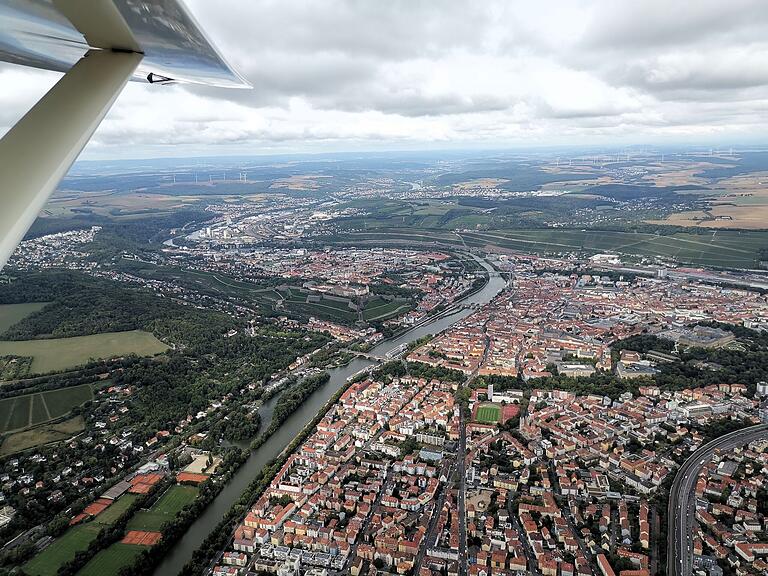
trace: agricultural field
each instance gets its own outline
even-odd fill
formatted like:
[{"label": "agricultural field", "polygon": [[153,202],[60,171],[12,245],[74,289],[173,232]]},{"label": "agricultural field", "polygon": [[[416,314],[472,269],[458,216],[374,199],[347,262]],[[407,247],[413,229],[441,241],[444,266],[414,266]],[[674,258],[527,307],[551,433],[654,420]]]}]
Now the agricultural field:
[{"label": "agricultural field", "polygon": [[130,194],[122,194],[107,190],[91,191],[78,191],[74,188],[67,190],[58,190],[46,205],[43,214],[49,217],[68,217],[90,215],[112,218],[118,220],[149,215],[153,216],[170,213],[176,210],[188,208],[199,202],[199,198],[192,196],[187,197],[158,193],[154,194],[135,191]]},{"label": "agricultural field", "polygon": [[362,209],[366,214],[345,218],[338,221],[341,228],[359,230],[374,230],[397,227],[415,229],[441,228],[446,230],[469,225],[473,226],[477,224],[487,225],[493,217],[484,207],[465,205],[454,199],[421,199],[417,201],[383,200],[375,200],[367,199],[366,202],[350,202],[343,205]]},{"label": "agricultural field", "polygon": [[77,572],[77,576],[117,576],[123,568],[131,566],[139,555],[149,547],[145,546],[126,544],[118,542],[100,551],[79,571]]},{"label": "agricultural field", "polygon": [[392,228],[380,228],[361,232],[350,232],[344,236],[330,237],[329,242],[344,245],[388,245],[455,248],[474,247],[497,247],[521,252],[546,254],[572,252],[591,254],[610,252],[631,256],[653,258],[658,257],[677,261],[683,264],[730,268],[757,268],[759,260],[759,250],[768,246],[768,230],[717,230],[694,232],[682,232],[666,235],[617,231],[540,228],[532,229],[509,229],[451,232],[439,230]]},{"label": "agricultural field", "polygon": [[478,406],[476,417],[476,421],[483,423],[495,423],[501,421],[501,407],[491,404]]},{"label": "agricultural field", "polygon": [[84,430],[85,426],[82,416],[78,416],[59,423],[39,426],[33,429],[12,433],[2,439],[2,445],[0,445],[0,457],[6,456],[12,454],[38,446],[69,439],[74,435]]},{"label": "agricultural field", "polygon": [[369,244],[374,246],[385,245],[430,247],[440,246],[445,247],[462,247],[462,240],[457,234],[448,231],[426,230],[402,228],[383,227],[375,230],[367,230],[363,232],[352,232],[338,236],[331,236],[326,239],[329,243],[358,246]]},{"label": "agricultural field", "polygon": [[678,212],[671,214],[663,221],[653,221],[658,223],[705,228],[735,228],[755,230],[765,230],[768,226],[768,192],[764,184],[766,172],[753,172],[745,174],[738,174],[718,181],[710,187],[709,191],[703,199],[707,206],[702,210]]},{"label": "agricultural field", "polygon": [[171,520],[188,504],[194,501],[198,493],[198,488],[193,486],[172,485],[148,510],[139,510],[129,521],[127,527],[130,530],[153,531],[161,531],[163,524]]},{"label": "agricultural field", "polygon": [[0,400],[0,433],[34,426],[60,417],[68,413],[75,407],[83,404],[93,398],[93,392],[90,384],[84,384],[78,386],[7,398]]},{"label": "agricultural field", "polygon": [[526,252],[545,253],[579,252],[592,253],[611,252],[639,257],[658,257],[675,260],[681,263],[704,266],[746,268],[756,268],[759,260],[759,249],[768,246],[768,232],[722,230],[709,233],[678,233],[669,235],[593,230],[532,229],[528,230],[507,230],[461,233],[467,244],[475,246],[489,245]]},{"label": "agricultural field", "polygon": [[61,565],[72,560],[77,552],[86,550],[91,542],[95,540],[102,526],[97,524],[89,523],[75,526],[70,528],[41,552],[36,555],[23,566],[24,572],[30,576],[56,576]]},{"label": "agricultural field", "polygon": [[116,500],[102,512],[94,518],[94,522],[104,525],[111,525],[118,521],[139,497],[139,495],[130,493],[125,493]]},{"label": "agricultural field", "polygon": [[67,338],[45,339],[14,341],[0,341],[0,356],[24,356],[33,358],[31,369],[31,373],[43,373],[71,368],[87,363],[91,358],[107,358],[131,354],[144,356],[158,354],[169,348],[150,333],[142,330],[131,331],[105,333]]},{"label": "agricultural field", "polygon": [[35,302],[31,303],[9,304],[0,304],[0,335],[2,334],[12,326],[33,313],[39,311],[49,303],[47,302]]}]

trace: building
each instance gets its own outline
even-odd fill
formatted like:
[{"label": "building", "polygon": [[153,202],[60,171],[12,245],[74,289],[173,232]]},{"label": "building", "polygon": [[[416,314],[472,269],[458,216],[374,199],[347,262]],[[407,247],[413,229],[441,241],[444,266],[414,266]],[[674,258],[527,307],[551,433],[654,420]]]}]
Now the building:
[{"label": "building", "polygon": [[690,347],[713,348],[720,348],[725,346],[735,340],[735,335],[728,331],[705,326],[696,325],[692,328],[682,328],[670,330],[660,333],[661,337],[666,338],[675,342],[681,346]]},{"label": "building", "polygon": [[621,361],[617,363],[616,369],[617,375],[621,378],[653,377],[658,371],[657,369],[652,366],[650,362],[645,362],[628,364]]},{"label": "building", "polygon": [[557,365],[557,367],[559,373],[565,376],[572,377],[586,377],[590,376],[596,372],[596,369],[591,364],[569,363],[561,363]]},{"label": "building", "polygon": [[16,513],[15,509],[10,506],[5,506],[0,509],[0,529],[5,528],[13,519]]}]

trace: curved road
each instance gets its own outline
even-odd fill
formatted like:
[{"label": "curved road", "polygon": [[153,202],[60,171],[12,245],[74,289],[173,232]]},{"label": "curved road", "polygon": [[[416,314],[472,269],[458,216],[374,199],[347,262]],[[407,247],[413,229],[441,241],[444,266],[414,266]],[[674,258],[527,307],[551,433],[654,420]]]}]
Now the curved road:
[{"label": "curved road", "polygon": [[729,450],[768,436],[768,423],[745,428],[720,437],[699,448],[685,461],[678,471],[671,488],[668,509],[668,526],[672,526],[672,531],[668,535],[667,576],[690,576],[693,572],[693,527],[695,516],[695,488],[699,472],[705,462],[709,461],[715,449]]}]

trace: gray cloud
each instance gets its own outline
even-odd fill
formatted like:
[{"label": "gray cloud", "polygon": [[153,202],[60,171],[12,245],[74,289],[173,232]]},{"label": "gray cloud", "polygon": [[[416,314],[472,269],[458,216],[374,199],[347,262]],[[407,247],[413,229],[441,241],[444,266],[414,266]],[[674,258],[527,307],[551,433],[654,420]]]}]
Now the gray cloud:
[{"label": "gray cloud", "polygon": [[708,101],[726,98],[730,100],[738,99],[744,88],[768,88],[768,38],[765,33],[768,28],[768,6],[760,0],[699,0],[693,3],[650,0],[642,2],[613,2],[603,1],[593,4],[581,34],[570,50],[562,53],[563,61],[580,69],[590,71],[614,85],[631,86],[665,100]]},{"label": "gray cloud", "polygon": [[725,47],[734,43],[746,43],[765,40],[765,27],[768,22],[768,11],[764,2],[760,0],[698,0],[694,2],[671,2],[664,0],[645,0],[641,2],[616,2],[608,0],[591,3],[590,15],[580,43],[581,48],[630,53],[663,50],[688,46],[714,44]]},{"label": "gray cloud", "polygon": [[[118,156],[148,149],[174,155],[207,147],[242,148],[243,153],[276,147],[313,150],[332,143],[337,149],[433,142],[495,146],[531,142],[561,144],[611,140],[757,136],[765,132],[768,103],[768,8],[764,0],[699,0],[695,2],[590,0],[584,2],[510,3],[503,0],[388,0],[384,1],[352,0],[188,0],[192,11],[223,54],[255,87],[247,92],[199,87],[129,86],[99,130],[89,153]],[[0,125],[10,126],[56,77],[23,71],[14,66],[0,66],[0,85],[15,87],[0,91]]]}]

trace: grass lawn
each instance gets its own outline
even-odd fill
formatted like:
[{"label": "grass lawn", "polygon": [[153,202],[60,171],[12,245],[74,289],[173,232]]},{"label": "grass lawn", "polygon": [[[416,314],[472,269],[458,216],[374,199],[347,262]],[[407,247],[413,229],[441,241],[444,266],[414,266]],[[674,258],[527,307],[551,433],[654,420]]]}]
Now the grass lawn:
[{"label": "grass lawn", "polygon": [[173,519],[182,508],[193,501],[197,496],[198,492],[198,488],[193,486],[188,486],[174,485],[167,490],[153,505],[150,509],[138,511],[129,521],[127,526],[129,530],[155,531],[161,531],[162,525],[167,522]]},{"label": "grass lawn", "polygon": [[35,556],[23,566],[23,571],[31,576],[56,576],[58,570],[61,565],[73,559],[76,552],[86,550],[91,542],[96,538],[102,526],[97,524],[87,523],[70,528],[40,553]]},{"label": "grass lawn", "polygon": [[121,518],[128,508],[138,499],[139,495],[129,493],[125,493],[114,502],[106,509],[102,513],[95,517],[94,522],[101,524],[112,524]]},{"label": "grass lawn", "polygon": [[33,357],[31,373],[43,373],[71,368],[84,364],[92,358],[109,358],[133,353],[139,355],[153,355],[165,351],[168,347],[148,332],[136,330],[132,331],[115,332],[65,338],[18,341],[0,341],[0,355],[27,356]]},{"label": "grass lawn", "polygon": [[162,532],[163,525],[167,522],[173,519],[173,516],[162,514],[155,512],[151,510],[141,510],[135,513],[129,521],[126,527],[130,530],[153,531],[157,531]]},{"label": "grass lawn", "polygon": [[403,300],[397,299],[389,301],[379,298],[371,298],[363,311],[363,316],[366,321],[377,320],[383,320],[387,318],[392,317],[409,310],[410,306],[408,302]]},{"label": "grass lawn", "polygon": [[2,334],[12,326],[26,317],[42,309],[49,302],[36,302],[34,303],[8,304],[0,305],[0,334]]},{"label": "grass lawn", "polygon": [[498,406],[492,405],[483,405],[478,408],[477,412],[476,421],[483,423],[495,423],[500,421],[501,417],[501,410]]},{"label": "grass lawn", "polygon": [[117,576],[123,567],[131,566],[135,560],[144,550],[149,548],[145,546],[125,544],[118,542],[99,552],[76,574],[79,576]]},{"label": "grass lawn", "polygon": [[81,385],[38,393],[7,398],[0,400],[0,433],[21,429],[37,425],[67,414],[75,407],[83,404],[93,398],[93,392],[90,383]]}]

